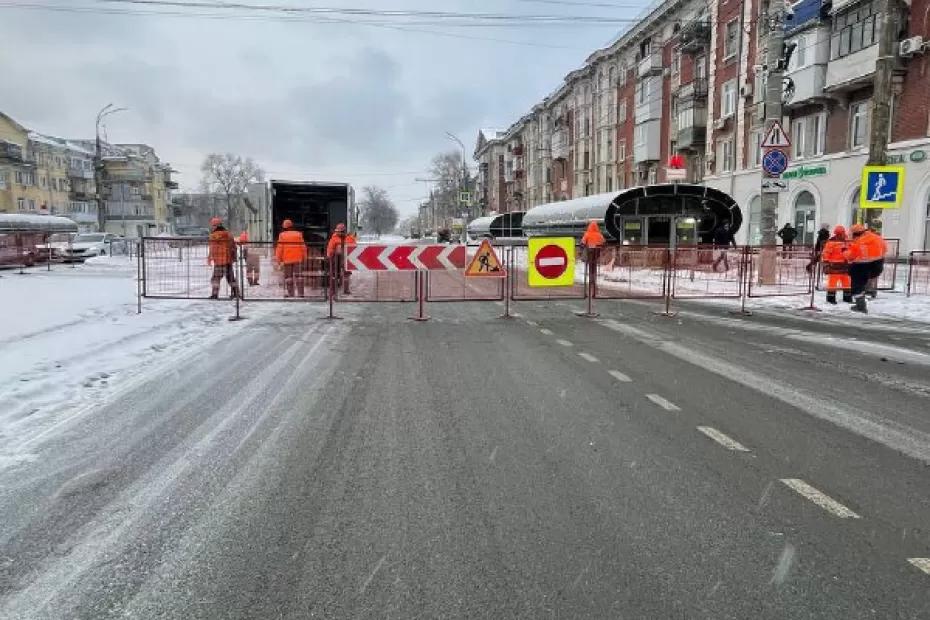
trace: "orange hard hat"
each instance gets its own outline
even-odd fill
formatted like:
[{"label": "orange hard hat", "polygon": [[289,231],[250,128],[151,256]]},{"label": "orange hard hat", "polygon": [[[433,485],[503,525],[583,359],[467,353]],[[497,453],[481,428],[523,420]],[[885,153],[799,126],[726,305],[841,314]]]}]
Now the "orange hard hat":
[{"label": "orange hard hat", "polygon": [[292,220],[288,219],[285,219],[282,223],[282,228],[285,229],[289,229],[293,228],[293,224]]},{"label": "orange hard hat", "polygon": [[211,227],[215,227],[220,225],[223,223],[222,222],[221,218],[217,217],[213,217],[210,221],[210,223]]},{"label": "orange hard hat", "polygon": [[833,235],[836,236],[845,236],[846,232],[845,227],[841,225],[837,225],[834,229],[833,231]]},{"label": "orange hard hat", "polygon": [[345,224],[341,223],[339,223],[335,228],[336,233],[337,232],[343,232],[347,229],[346,228]]},{"label": "orange hard hat", "polygon": [[860,224],[855,224],[851,227],[851,231],[853,235],[864,233],[866,231],[866,227],[864,225]]}]

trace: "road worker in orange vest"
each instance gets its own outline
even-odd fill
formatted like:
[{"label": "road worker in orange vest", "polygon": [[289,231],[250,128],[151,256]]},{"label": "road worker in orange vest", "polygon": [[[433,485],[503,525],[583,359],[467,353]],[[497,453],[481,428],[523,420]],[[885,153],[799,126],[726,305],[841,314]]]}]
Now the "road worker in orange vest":
[{"label": "road worker in orange vest", "polygon": [[852,293],[855,302],[851,309],[858,312],[867,313],[867,306],[865,296],[868,283],[870,279],[879,277],[883,271],[885,251],[885,243],[881,236],[860,224],[854,224],[851,229],[853,238],[844,255],[850,265],[849,269]]},{"label": "road worker in orange vest", "polygon": [[849,273],[849,265],[844,255],[847,249],[846,229],[839,225],[834,228],[832,237],[828,239],[824,245],[820,258],[823,265],[823,271],[827,278],[826,288],[827,292],[826,301],[831,304],[837,304],[836,295],[837,291],[843,290],[843,302],[849,303],[853,301],[851,293],[851,283]]},{"label": "road worker in orange vest", "polygon": [[211,299],[218,299],[220,282],[225,277],[231,289],[230,298],[234,299],[239,296],[238,285],[236,281],[234,267],[237,255],[237,248],[235,240],[224,226],[220,218],[214,217],[210,222],[212,231],[209,237],[208,258],[208,263],[214,267],[211,278]]},{"label": "road worker in orange vest", "polygon": [[345,224],[341,223],[336,225],[333,233],[328,241],[326,253],[331,262],[332,272],[335,276],[336,282],[335,287],[344,286],[345,293],[349,293],[348,280],[344,267],[344,262],[343,247],[348,251],[349,247],[357,244],[353,235],[347,233]]},{"label": "road worker in orange vest", "polygon": [[581,244],[587,248],[591,249],[598,248],[604,245],[606,242],[605,238],[601,232],[597,220],[591,219],[581,240]]},{"label": "road worker in orange vest", "polygon": [[304,297],[304,279],[303,270],[308,257],[307,247],[302,233],[294,228],[293,222],[289,219],[282,221],[282,230],[279,234],[275,252],[278,264],[283,267],[284,274],[285,296],[289,298],[294,296],[295,283],[298,297]]}]

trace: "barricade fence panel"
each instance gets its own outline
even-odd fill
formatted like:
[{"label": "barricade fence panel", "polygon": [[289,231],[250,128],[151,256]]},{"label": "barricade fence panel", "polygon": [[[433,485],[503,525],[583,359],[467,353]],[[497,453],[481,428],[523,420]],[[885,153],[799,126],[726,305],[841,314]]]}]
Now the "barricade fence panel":
[{"label": "barricade fence panel", "polygon": [[907,296],[918,295],[926,296],[930,295],[930,251],[912,251],[909,256],[908,261],[908,268],[906,290]]},{"label": "barricade fence panel", "polygon": [[0,267],[15,267],[24,268],[42,265],[49,267],[53,264],[62,263],[66,254],[70,254],[71,242],[71,235],[65,234],[51,234],[39,231],[0,231]]},{"label": "barricade fence panel", "polygon": [[[468,301],[503,301],[506,294],[506,277],[466,277],[463,270],[433,270],[428,272],[426,284],[426,302]],[[502,264],[506,267],[509,259],[509,247],[494,246],[494,250]],[[466,253],[466,265],[470,264],[479,247],[468,247]]]},{"label": "barricade fence panel", "polygon": [[239,244],[239,259],[242,277],[242,292],[244,300],[265,301],[321,301],[327,299],[329,272],[328,260],[325,255],[325,247],[321,244],[282,243],[270,242],[248,242]]},{"label": "barricade fence panel", "polygon": [[217,295],[228,298],[232,292],[231,283],[237,281],[239,276],[235,259],[222,265],[213,265],[209,259],[209,242],[205,239],[183,238],[142,238],[141,268],[143,281],[142,293],[144,297],[190,299],[207,299],[211,297],[215,272],[219,277]]},{"label": "barricade fence panel", "polygon": [[809,295],[815,278],[814,274],[815,270],[812,264],[812,248],[806,246],[786,248],[782,246],[753,246],[748,249],[747,268],[747,297],[754,298],[780,296]]},{"label": "barricade fence panel", "polygon": [[672,298],[739,298],[743,292],[745,249],[736,247],[692,246],[675,248],[672,252],[671,270]]},{"label": "barricade fence panel", "polygon": [[668,247],[609,245],[598,249],[598,275],[594,288],[594,297],[598,299],[661,299],[668,293],[668,271],[671,260],[671,254]]},{"label": "barricade fence panel", "polygon": [[515,244],[510,247],[508,262],[505,263],[510,273],[510,296],[513,301],[544,301],[552,299],[562,300],[573,299],[586,299],[588,291],[587,283],[588,273],[585,248],[579,246],[575,246],[575,274],[574,283],[570,286],[533,287],[529,285],[529,272],[528,268],[529,254],[529,248],[525,242],[521,244]]},{"label": "barricade fence panel", "polygon": [[878,280],[877,290],[886,291],[895,290],[897,276],[900,244],[900,239],[894,239],[890,238],[886,240],[886,249],[884,269]]}]

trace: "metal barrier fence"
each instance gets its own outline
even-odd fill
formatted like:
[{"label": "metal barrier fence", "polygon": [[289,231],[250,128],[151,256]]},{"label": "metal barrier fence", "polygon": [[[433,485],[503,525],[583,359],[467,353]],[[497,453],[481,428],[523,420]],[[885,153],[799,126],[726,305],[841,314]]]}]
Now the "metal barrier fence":
[{"label": "metal barrier fence", "polygon": [[930,295],[930,251],[925,250],[923,251],[913,251],[909,254],[908,261],[908,268],[906,290],[906,295],[909,297],[913,295]]},{"label": "metal barrier fence", "polygon": [[611,245],[598,249],[598,268],[592,295],[597,299],[659,299],[665,297],[669,290],[667,274],[672,258],[670,249],[665,247]]},{"label": "metal barrier fence", "polygon": [[258,301],[321,301],[326,299],[329,280],[328,261],[325,256],[325,246],[321,244],[258,242],[238,244],[237,269],[241,271],[242,299]]},{"label": "metal barrier fence", "polygon": [[[425,301],[430,302],[473,301],[504,301],[507,294],[505,278],[489,277],[466,277],[462,271],[454,270],[443,271],[439,270],[427,271],[426,282],[426,292]],[[497,246],[495,250],[503,264],[507,266],[511,248]],[[469,246],[466,250],[466,265],[470,264],[478,248]]]},{"label": "metal barrier fence", "polygon": [[751,298],[808,295],[812,293],[815,269],[811,268],[812,248],[806,246],[787,248],[780,246],[746,246],[746,295]]}]

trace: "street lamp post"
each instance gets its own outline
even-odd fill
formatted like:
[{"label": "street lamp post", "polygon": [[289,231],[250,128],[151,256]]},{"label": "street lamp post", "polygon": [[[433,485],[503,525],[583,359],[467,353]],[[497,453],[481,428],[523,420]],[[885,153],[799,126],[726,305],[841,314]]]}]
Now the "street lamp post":
[{"label": "street lamp post", "polygon": [[106,215],[101,196],[101,189],[103,173],[102,156],[101,152],[100,125],[102,120],[107,116],[129,109],[124,107],[114,107],[114,104],[110,103],[99,111],[96,118],[95,133],[95,152],[94,165],[95,197],[96,201],[99,232],[105,232]]},{"label": "street lamp post", "polygon": [[[446,137],[460,146],[462,153],[462,167],[459,186],[459,201],[463,193],[467,191],[466,182],[467,167],[466,158],[466,150],[465,146],[459,138],[450,132],[446,132]],[[465,208],[464,219],[462,230],[462,242],[467,244],[467,219],[471,216],[469,202],[465,202]]]}]

